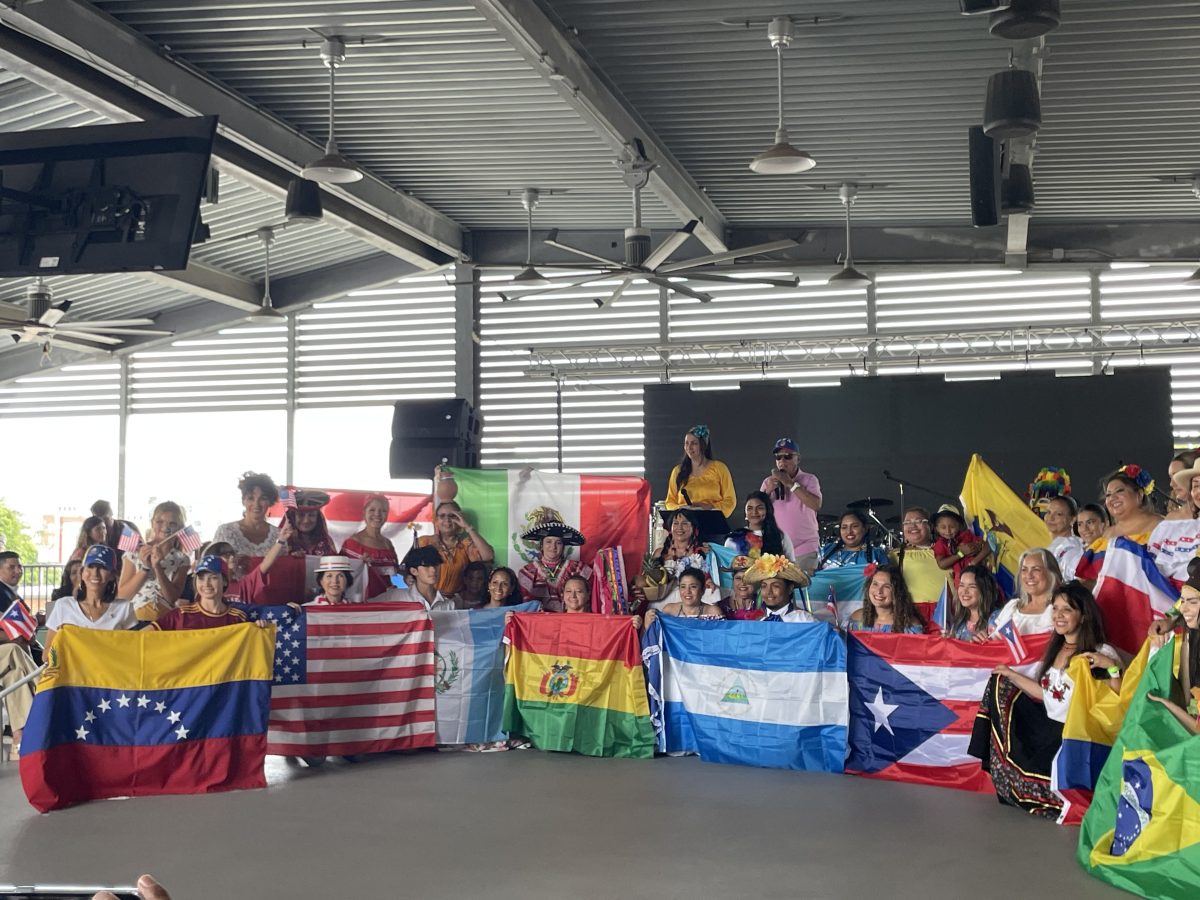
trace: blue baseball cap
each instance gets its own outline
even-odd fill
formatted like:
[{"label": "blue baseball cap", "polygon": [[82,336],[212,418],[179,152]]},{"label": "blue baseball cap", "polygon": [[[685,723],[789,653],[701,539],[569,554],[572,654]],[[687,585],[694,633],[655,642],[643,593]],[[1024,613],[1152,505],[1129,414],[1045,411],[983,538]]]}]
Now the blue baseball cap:
[{"label": "blue baseball cap", "polygon": [[796,443],[789,437],[785,437],[777,440],[774,445],[773,452],[777,452],[784,449],[791,451],[794,453],[799,453],[799,449]]},{"label": "blue baseball cap", "polygon": [[110,571],[113,571],[115,567],[115,555],[113,549],[103,544],[93,544],[87,549],[83,563],[84,567],[97,565]]},{"label": "blue baseball cap", "polygon": [[214,555],[206,555],[195,566],[193,574],[198,575],[202,573],[210,573],[222,575],[227,578],[228,574],[225,562],[220,556]]}]

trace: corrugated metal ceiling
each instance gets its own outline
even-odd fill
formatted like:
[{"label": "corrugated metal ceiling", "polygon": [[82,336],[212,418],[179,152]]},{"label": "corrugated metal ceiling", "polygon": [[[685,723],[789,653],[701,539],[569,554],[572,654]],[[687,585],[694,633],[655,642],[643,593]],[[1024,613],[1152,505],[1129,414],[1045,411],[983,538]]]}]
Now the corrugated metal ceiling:
[{"label": "corrugated metal ceiling", "polygon": [[[183,4],[170,0],[102,0],[93,4],[169,48],[174,53],[323,143],[327,132],[328,74],[319,57],[316,31],[368,38],[366,45],[349,44],[347,62],[338,69],[338,141],[342,151],[369,170],[470,228],[523,226],[520,192],[527,185],[556,193],[544,198],[537,219],[562,228],[628,224],[629,197],[612,162],[615,155],[553,89],[469,4],[440,2],[398,3],[393,0],[311,3],[276,0],[251,4],[230,0]],[[679,224],[656,198],[647,193],[642,214],[650,224]]]}]

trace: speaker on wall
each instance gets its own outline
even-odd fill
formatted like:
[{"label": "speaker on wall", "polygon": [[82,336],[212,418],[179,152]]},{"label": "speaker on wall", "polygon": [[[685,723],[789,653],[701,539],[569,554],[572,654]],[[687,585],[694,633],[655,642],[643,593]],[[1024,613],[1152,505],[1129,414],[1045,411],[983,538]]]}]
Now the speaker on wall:
[{"label": "speaker on wall", "polygon": [[462,467],[477,467],[480,422],[469,401],[456,398],[444,400],[399,401],[394,406],[389,465],[390,476],[394,478],[416,477],[430,477],[435,466],[444,460],[450,465]]},{"label": "speaker on wall", "polygon": [[972,126],[969,130],[968,142],[969,148],[969,169],[972,222],[975,227],[995,226],[1000,222],[1001,157],[999,144],[985,133],[982,127]]}]

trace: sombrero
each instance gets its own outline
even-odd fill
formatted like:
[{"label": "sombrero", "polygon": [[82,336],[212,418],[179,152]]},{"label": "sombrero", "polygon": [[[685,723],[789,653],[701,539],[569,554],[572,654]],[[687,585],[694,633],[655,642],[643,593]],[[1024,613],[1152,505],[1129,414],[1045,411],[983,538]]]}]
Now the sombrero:
[{"label": "sombrero", "polygon": [[558,511],[552,508],[543,506],[535,509],[525,516],[530,525],[521,535],[522,540],[531,543],[539,543],[544,538],[549,536],[561,538],[566,546],[582,546],[585,542],[585,538],[580,531],[566,524]]},{"label": "sombrero", "polygon": [[764,554],[752,562],[743,574],[743,580],[748,583],[757,584],[769,579],[777,578],[791,582],[801,587],[806,586],[811,582],[809,576],[792,561],[781,555]]}]

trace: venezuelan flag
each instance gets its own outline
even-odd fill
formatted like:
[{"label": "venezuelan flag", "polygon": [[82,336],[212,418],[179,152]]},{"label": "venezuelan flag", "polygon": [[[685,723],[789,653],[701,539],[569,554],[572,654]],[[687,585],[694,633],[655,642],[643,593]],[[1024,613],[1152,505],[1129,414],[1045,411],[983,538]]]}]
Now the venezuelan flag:
[{"label": "venezuelan flag", "polygon": [[638,634],[630,617],[589,614],[559,614],[529,613],[514,615],[505,632],[512,649],[505,669],[506,692],[503,730],[527,737],[539,750],[576,751],[585,755],[648,758],[654,756],[655,736],[650,716]]},{"label": "venezuelan flag", "polygon": [[1022,552],[1030,548],[1048,547],[1051,540],[1049,532],[1041,518],[1029,508],[987,464],[979,454],[973,454],[962,487],[961,498],[967,523],[974,533],[986,539],[993,550],[997,578],[1007,597],[1016,596],[1017,563]]},{"label": "venezuelan flag", "polygon": [[265,786],[264,767],[275,630],[250,623],[213,629],[175,632],[139,631],[101,631],[64,626],[55,636],[23,736],[19,773],[30,804],[43,812],[94,799],[178,793],[200,793]]},{"label": "venezuelan flag", "polygon": [[1092,803],[1081,825],[1077,859],[1092,875],[1119,888],[1150,898],[1200,896],[1200,778],[1200,738],[1190,735],[1165,706],[1147,699],[1147,694],[1172,697],[1174,654],[1169,646],[1150,657],[1114,746],[1103,768]]}]

